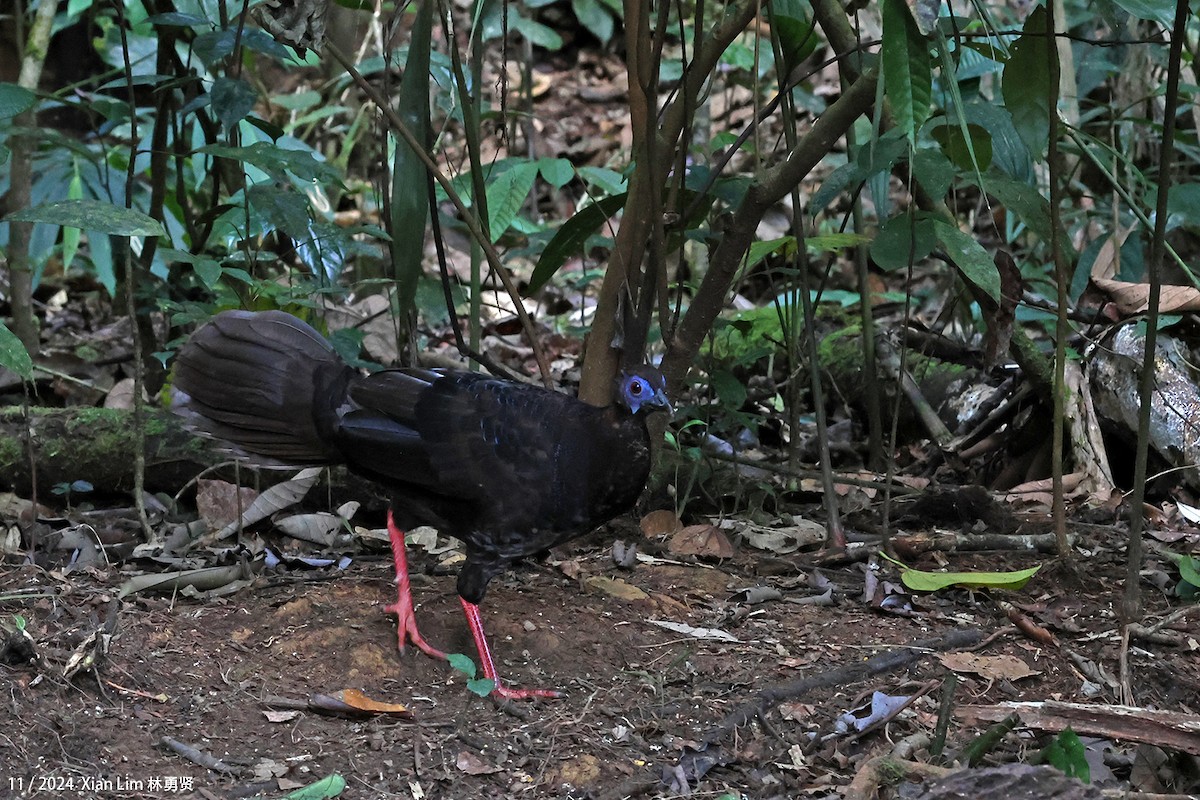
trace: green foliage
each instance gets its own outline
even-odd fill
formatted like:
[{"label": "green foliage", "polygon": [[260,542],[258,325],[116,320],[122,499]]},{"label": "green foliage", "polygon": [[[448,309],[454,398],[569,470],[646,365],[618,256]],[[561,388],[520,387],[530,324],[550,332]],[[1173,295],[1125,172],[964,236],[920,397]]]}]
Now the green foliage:
[{"label": "green foliage", "polygon": [[1041,565],[1022,570],[999,572],[932,572],[913,569],[894,559],[884,555],[883,557],[900,567],[902,582],[911,590],[921,592],[933,592],[952,587],[969,588],[997,588],[1015,591],[1023,588],[1030,579],[1040,571]]},{"label": "green foliage", "polygon": [[4,323],[0,321],[0,367],[10,370],[25,380],[31,380],[33,371],[33,364],[28,352],[18,337],[7,328]]},{"label": "green foliage", "polygon": [[1193,601],[1200,597],[1200,558],[1168,551],[1162,553],[1175,564],[1180,574],[1180,580],[1175,589],[1175,594],[1179,597]]},{"label": "green foliage", "polygon": [[915,142],[916,134],[929,116],[931,104],[932,76],[928,43],[922,34],[903,0],[884,0],[882,17],[883,23],[882,64],[883,83],[895,115],[898,129],[911,143]]},{"label": "green foliage", "polygon": [[1086,759],[1086,749],[1079,737],[1072,728],[1067,727],[1054,738],[1041,752],[1041,759],[1057,768],[1068,776],[1090,783],[1090,767]]},{"label": "green foliage", "polygon": [[476,666],[474,660],[463,654],[453,653],[447,655],[447,660],[451,668],[465,675],[467,679],[466,685],[469,691],[481,697],[487,697],[495,688],[495,681],[487,678],[476,678]]}]

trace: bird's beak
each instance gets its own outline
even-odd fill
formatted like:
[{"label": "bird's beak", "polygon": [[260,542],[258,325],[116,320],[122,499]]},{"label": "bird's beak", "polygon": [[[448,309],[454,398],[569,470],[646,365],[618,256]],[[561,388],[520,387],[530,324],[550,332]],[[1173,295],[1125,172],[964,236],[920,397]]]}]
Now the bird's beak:
[{"label": "bird's beak", "polygon": [[663,389],[658,389],[646,404],[653,408],[660,409],[666,411],[669,415],[673,414],[673,407]]}]

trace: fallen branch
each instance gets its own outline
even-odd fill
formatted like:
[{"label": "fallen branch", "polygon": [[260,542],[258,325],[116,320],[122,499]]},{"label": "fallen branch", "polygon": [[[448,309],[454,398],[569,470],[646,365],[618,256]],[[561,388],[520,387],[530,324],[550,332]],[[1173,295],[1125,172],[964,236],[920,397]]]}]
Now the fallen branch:
[{"label": "fallen branch", "polygon": [[939,652],[968,647],[982,639],[983,633],[976,629],[954,630],[944,636],[915,642],[910,646],[884,652],[863,661],[847,664],[824,673],[772,686],[761,691],[757,698],[737,708],[704,736],[703,748],[722,740],[734,730],[761,716],[781,703],[801,697],[816,689],[848,685],[870,676],[898,670],[907,667],[932,652]]},{"label": "fallen branch", "polygon": [[1044,701],[1040,702],[1006,702],[995,705],[960,707],[954,715],[968,724],[996,721],[1016,712],[1020,717],[1021,726],[1051,732],[1060,732],[1069,726],[1078,734],[1141,742],[1187,753],[1194,756],[1200,755],[1200,715],[1125,706]]}]

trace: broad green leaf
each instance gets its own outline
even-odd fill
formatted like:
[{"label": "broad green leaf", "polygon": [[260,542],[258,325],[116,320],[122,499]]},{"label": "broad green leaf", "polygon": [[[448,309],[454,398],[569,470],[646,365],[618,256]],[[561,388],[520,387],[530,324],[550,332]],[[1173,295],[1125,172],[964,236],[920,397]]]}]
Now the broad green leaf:
[{"label": "broad green leaf", "polygon": [[910,160],[914,178],[927,192],[933,198],[940,199],[944,197],[952,184],[956,174],[954,166],[945,156],[941,150],[934,148],[923,148],[914,152]]},{"label": "broad green leaf", "polygon": [[486,697],[491,694],[497,684],[494,680],[487,678],[480,679],[468,679],[466,685],[469,691],[481,697]]},{"label": "broad green leaf", "polygon": [[937,242],[933,220],[924,217],[912,218],[905,214],[891,218],[882,227],[872,243],[870,252],[872,259],[884,270],[896,270],[905,268],[910,264],[914,264],[928,256]]},{"label": "broad green leaf", "polygon": [[[415,306],[417,285],[422,274],[425,235],[429,214],[429,176],[425,165],[416,152],[403,140],[397,140],[395,148],[392,171],[390,219],[393,240],[391,246],[392,268],[397,284],[397,302],[402,314],[407,316]],[[398,105],[401,117],[418,142],[427,148],[431,138],[430,108],[432,33],[434,14],[432,0],[427,0],[418,6],[410,38],[409,49],[399,91]]]},{"label": "broad green leaf", "polygon": [[177,12],[167,12],[159,14],[152,15],[146,19],[147,24],[178,27],[207,27],[210,23],[203,16]]},{"label": "broad green leaf", "polygon": [[932,96],[932,76],[929,43],[921,33],[904,0],[884,0],[882,15],[883,32],[882,53],[882,72],[885,89],[899,128],[911,142],[915,142],[916,133],[929,116]]},{"label": "broad green leaf", "polygon": [[813,53],[819,42],[807,3],[797,0],[779,0],[769,5],[772,16],[771,32],[778,37],[784,65],[784,73],[789,72]]},{"label": "broad green leaf", "polygon": [[119,236],[165,236],[160,223],[143,213],[103,201],[82,199],[52,202],[11,213],[3,219],[10,221],[20,221],[72,227]]},{"label": "broad green leaf", "polygon": [[463,674],[469,679],[474,679],[476,675],[476,666],[474,662],[470,657],[460,653],[451,653],[447,655],[447,662],[451,668]]},{"label": "broad green leaf", "polygon": [[858,148],[849,162],[834,170],[814,194],[808,210],[811,215],[823,209],[839,195],[850,187],[863,182],[876,173],[890,171],[893,165],[903,157],[908,148],[908,141],[897,127],[880,136],[877,140],[864,143]]},{"label": "broad green leaf", "polygon": [[1200,589],[1200,560],[1187,555],[1175,553],[1170,551],[1163,551],[1163,555],[1175,563],[1180,573],[1181,580],[1195,588]]},{"label": "broad green leaf", "polygon": [[537,163],[542,178],[555,189],[560,189],[574,178],[575,172],[574,167],[568,159],[562,158],[542,158]]},{"label": "broad green leaf", "polygon": [[260,169],[280,181],[286,177],[285,172],[289,172],[302,181],[339,182],[340,177],[336,169],[330,164],[317,160],[310,151],[287,149],[268,142],[257,142],[249,146],[239,147],[218,144],[208,145],[202,148],[198,152],[245,162]]},{"label": "broad green leaf", "polygon": [[310,222],[308,201],[296,192],[270,184],[265,183],[252,186],[247,189],[247,195],[254,209],[264,217],[274,228],[283,232],[296,239],[305,239]]},{"label": "broad green leaf", "polygon": [[930,136],[940,145],[942,152],[956,167],[965,172],[971,172],[977,168],[981,173],[992,164],[992,150],[991,133],[980,125],[966,124],[966,139],[961,125],[943,124],[929,128]]},{"label": "broad green leaf", "polygon": [[992,258],[974,237],[945,222],[935,221],[934,226],[935,235],[949,257],[965,278],[987,294],[991,299],[998,303],[1000,299],[1000,280],[998,271]]},{"label": "broad green leaf", "polygon": [[497,241],[507,230],[525,202],[538,174],[538,165],[534,163],[524,163],[507,170],[495,178],[487,187],[487,207],[490,234],[493,242]]},{"label": "broad green leaf", "polygon": [[0,82],[0,119],[5,119],[13,117],[31,108],[36,102],[36,95],[32,92],[15,84]]},{"label": "broad green leaf", "polygon": [[314,783],[291,792],[284,796],[284,800],[326,800],[340,796],[347,784],[340,774],[334,773]]},{"label": "broad green leaf", "polygon": [[601,200],[582,209],[560,226],[544,249],[532,274],[525,295],[531,295],[540,290],[569,258],[580,253],[589,237],[594,233],[611,217],[623,208],[628,197],[628,193],[621,193]]},{"label": "broad green leaf", "polygon": [[1041,565],[1023,570],[1007,572],[930,572],[912,569],[899,562],[895,562],[901,567],[901,577],[904,584],[911,590],[921,592],[933,592],[955,586],[963,588],[996,588],[1012,590],[1020,590],[1040,570]]},{"label": "broad green leaf", "polygon": [[[1026,227],[1044,242],[1049,243],[1052,232],[1050,224],[1049,202],[1034,186],[996,174],[994,171],[986,177],[980,188],[1006,207],[1009,211],[1015,214]],[[1065,253],[1073,253],[1073,247],[1065,237],[1065,233],[1061,233]]]},{"label": "broad green leaf", "polygon": [[1047,151],[1049,131],[1049,99],[1051,95],[1050,72],[1048,61],[1050,44],[1045,36],[1047,16],[1044,6],[1037,6],[1029,15],[1024,24],[1022,36],[1014,43],[1010,58],[1003,71],[1002,90],[1005,105],[1020,136],[1036,159],[1041,159]]},{"label": "broad green leaf", "polygon": [[251,27],[242,29],[238,25],[219,30],[203,33],[195,37],[192,47],[198,57],[208,66],[212,66],[217,62],[231,54],[235,45],[266,55],[281,61],[290,60],[290,51],[263,30]]},{"label": "broad green leaf", "polygon": [[617,195],[626,192],[627,186],[625,177],[619,172],[604,167],[584,166],[578,169],[578,173],[583,180],[589,184],[610,195]]},{"label": "broad green leaf", "polygon": [[244,80],[219,77],[214,82],[210,94],[210,104],[218,119],[227,130],[231,130],[252,110],[257,99],[257,92]]},{"label": "broad green leaf", "polygon": [[33,367],[30,355],[18,337],[5,326],[3,322],[0,322],[0,366],[12,371],[25,380],[31,380]]},{"label": "broad green leaf", "polygon": [[612,14],[596,0],[572,0],[572,7],[579,22],[603,44],[607,44],[612,37],[614,28],[614,22]]},{"label": "broad green leaf", "polygon": [[796,242],[795,237],[786,236],[774,239],[753,242],[748,250],[743,269],[748,271],[756,266],[768,256],[778,253],[783,254],[785,257],[795,252]]},{"label": "broad green leaf", "polygon": [[563,44],[561,36],[552,29],[527,17],[516,15],[510,19],[511,26],[534,45],[553,51],[561,50]]},{"label": "broad green leaf", "polygon": [[1138,18],[1157,22],[1169,30],[1172,26],[1176,3],[1171,0],[1114,0],[1120,7],[1133,16]]}]

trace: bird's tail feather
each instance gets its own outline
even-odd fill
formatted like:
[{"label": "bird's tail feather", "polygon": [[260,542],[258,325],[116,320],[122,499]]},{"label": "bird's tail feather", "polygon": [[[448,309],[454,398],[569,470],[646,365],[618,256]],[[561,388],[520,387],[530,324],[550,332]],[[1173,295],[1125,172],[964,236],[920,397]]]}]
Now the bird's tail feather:
[{"label": "bird's tail feather", "polygon": [[337,407],[343,402],[349,381],[355,374],[317,331],[295,317],[279,311],[257,312],[225,311],[214,318],[194,334],[177,355],[172,392],[172,408],[196,432],[229,442],[236,454],[263,465],[331,463],[342,459],[330,440]]}]

